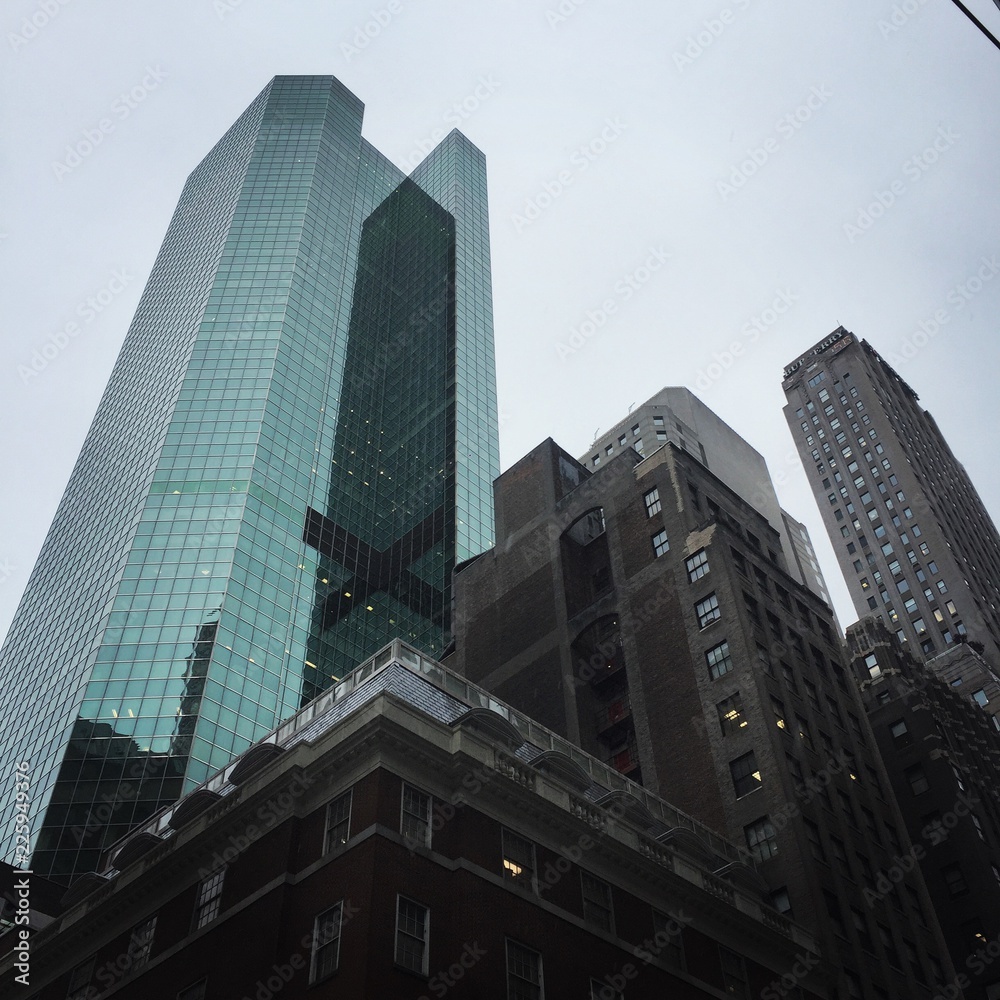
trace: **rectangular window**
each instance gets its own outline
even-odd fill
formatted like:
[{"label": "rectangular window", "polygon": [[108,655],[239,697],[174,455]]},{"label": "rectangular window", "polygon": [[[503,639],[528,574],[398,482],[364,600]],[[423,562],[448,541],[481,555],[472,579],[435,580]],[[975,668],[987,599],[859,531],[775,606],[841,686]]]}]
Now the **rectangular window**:
[{"label": "rectangular window", "polygon": [[71,974],[67,994],[67,1000],[88,1000],[92,994],[90,984],[95,962],[95,958],[91,958],[74,968]]},{"label": "rectangular window", "polygon": [[339,964],[339,950],[342,921],[343,901],[317,915],[314,919],[310,973],[310,983],[317,983],[336,971]]},{"label": "rectangular window", "polygon": [[658,490],[655,486],[653,489],[644,494],[644,501],[647,513],[647,517],[651,517],[661,510],[661,503]]},{"label": "rectangular window", "polygon": [[395,962],[402,967],[421,974],[428,973],[429,908],[400,895],[397,898]]},{"label": "rectangular window", "polygon": [[590,1000],[624,1000],[624,994],[616,990],[605,982],[601,982],[595,979],[591,978],[590,983]]},{"label": "rectangular window", "polygon": [[722,617],[721,612],[716,594],[714,592],[703,600],[695,604],[695,611],[700,627],[703,628]]},{"label": "rectangular window", "polygon": [[966,894],[969,890],[961,867],[958,862],[941,868],[941,873],[947,888],[951,896],[956,897]]},{"label": "rectangular window", "polygon": [[408,784],[404,783],[402,793],[401,832],[408,844],[412,844],[429,847],[431,842],[431,797]]},{"label": "rectangular window", "polygon": [[585,871],[581,869],[581,877],[584,919],[609,933],[613,933],[613,916],[610,885]]},{"label": "rectangular window", "polygon": [[742,702],[740,694],[738,692],[716,704],[722,735],[730,735],[747,726],[747,720],[744,714]]},{"label": "rectangular window", "polygon": [[707,554],[704,550],[700,550],[685,561],[685,565],[689,580],[689,582],[694,582],[708,573],[709,569]]},{"label": "rectangular window", "polygon": [[222,893],[226,869],[224,866],[209,876],[200,883],[198,893],[195,912],[194,929],[199,929],[214,920],[220,911]]},{"label": "rectangular window", "polygon": [[761,774],[757,765],[754,752],[750,752],[730,762],[731,776],[736,797],[740,798],[760,788],[762,783]]},{"label": "rectangular window", "polygon": [[745,963],[743,957],[720,945],[719,949],[724,983],[724,992],[729,995],[749,1000],[750,992]]},{"label": "rectangular window", "polygon": [[349,838],[352,801],[352,789],[328,803],[326,815],[326,829],[324,843],[324,853],[328,853],[338,847],[346,843]]},{"label": "rectangular window", "polygon": [[664,555],[668,552],[670,547],[668,537],[666,530],[662,530],[651,536],[651,543],[656,557],[660,557]]},{"label": "rectangular window", "polygon": [[544,994],[542,959],[539,953],[507,938],[506,943],[507,1000],[543,1000]]},{"label": "rectangular window", "polygon": [[915,795],[921,794],[929,789],[929,782],[923,769],[919,764],[909,768],[904,772],[910,785],[912,793]]},{"label": "rectangular window", "polygon": [[502,831],[503,877],[530,891],[534,891],[536,886],[535,877],[536,870],[535,845],[530,841],[504,828]]},{"label": "rectangular window", "polygon": [[776,855],[778,851],[776,832],[769,818],[765,816],[744,827],[745,836],[748,848],[753,856],[757,861],[764,861]]},{"label": "rectangular window", "polygon": [[142,967],[148,962],[151,953],[157,918],[153,916],[137,925],[132,931],[128,948],[128,954],[131,959],[131,964],[130,968],[134,971]]},{"label": "rectangular window", "polygon": [[657,946],[661,948],[657,957],[672,967],[684,969],[683,925],[677,920],[654,909],[653,916],[654,938]]},{"label": "rectangular window", "polygon": [[725,640],[708,650],[705,655],[709,670],[710,679],[717,679],[732,670],[732,664],[728,642]]}]

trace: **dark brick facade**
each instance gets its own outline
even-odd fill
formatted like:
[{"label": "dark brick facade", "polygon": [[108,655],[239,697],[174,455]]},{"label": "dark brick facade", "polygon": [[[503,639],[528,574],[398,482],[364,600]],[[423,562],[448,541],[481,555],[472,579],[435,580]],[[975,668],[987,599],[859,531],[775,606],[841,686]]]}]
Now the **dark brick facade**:
[{"label": "dark brick facade", "polygon": [[[497,542],[495,549],[458,569],[454,584],[460,625],[450,664],[532,716],[558,705],[566,713],[563,734],[706,824],[754,850],[776,902],[813,929],[839,972],[840,996],[930,998],[935,983],[946,984],[955,976],[919,872],[907,875],[911,893],[901,905],[866,906],[864,891],[909,841],[883,771],[830,607],[787,572],[779,534],[759,512],[686,451],[670,442],[643,458],[624,450],[590,473],[549,439],[496,480]],[[753,830],[764,830],[768,843],[758,845]],[[579,600],[590,586],[590,605]]]}]

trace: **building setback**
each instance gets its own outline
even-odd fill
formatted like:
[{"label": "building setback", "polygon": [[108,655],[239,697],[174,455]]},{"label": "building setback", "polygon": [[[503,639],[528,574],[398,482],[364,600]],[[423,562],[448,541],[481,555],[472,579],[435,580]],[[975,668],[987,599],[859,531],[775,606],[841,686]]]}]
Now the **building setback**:
[{"label": "building setback", "polygon": [[[0,737],[2,768],[30,761],[35,870],[63,879],[93,868],[106,845],[218,769],[394,635],[439,652],[450,638],[450,568],[492,543],[491,486],[498,464],[485,164],[483,153],[454,131],[407,178],[361,136],[363,104],[331,76],[275,77],[190,175],[112,375],[0,656],[3,718],[20,721]],[[13,798],[5,796],[0,822],[4,857],[13,857]]]},{"label": "building setback", "polygon": [[962,465],[952,453],[931,415],[920,406],[917,395],[869,344],[840,327],[784,369],[785,414],[859,617],[878,613],[900,640],[911,644],[917,656],[931,657],[966,638],[980,644],[990,664],[1000,664],[1000,536]]},{"label": "building setback", "polygon": [[[829,972],[808,932],[768,906],[759,875],[747,853],[434,661],[397,640],[173,807],[164,809],[110,850],[106,871],[79,879],[67,892],[64,912],[32,938],[31,998],[86,1000],[110,990],[123,1000],[262,1000],[267,997],[413,998],[445,995],[488,998],[608,998],[795,997],[811,1000],[830,997]],[[16,970],[12,953],[0,962],[0,983],[9,988]]]},{"label": "building setback", "polygon": [[875,747],[829,606],[787,573],[778,529],[691,453],[668,441],[642,458],[631,448],[612,456],[592,473],[549,439],[515,464],[496,481],[497,547],[456,569],[456,651],[447,660],[465,675],[755,853],[775,905],[811,928],[836,972],[839,997],[931,997],[935,984],[949,983],[954,974],[919,871],[910,872],[898,897],[869,909],[863,892],[910,845]]},{"label": "building setback", "polygon": [[[969,699],[962,685],[954,686],[938,677],[937,669],[914,658],[906,647],[901,647],[880,619],[869,617],[847,629],[853,665],[871,726],[913,843],[913,850],[896,858],[869,896],[872,905],[901,891],[897,881],[903,871],[919,863],[967,1000],[994,1000],[1000,993],[1000,869],[1000,737],[992,723],[994,719]],[[957,668],[975,685],[970,662]]]}]

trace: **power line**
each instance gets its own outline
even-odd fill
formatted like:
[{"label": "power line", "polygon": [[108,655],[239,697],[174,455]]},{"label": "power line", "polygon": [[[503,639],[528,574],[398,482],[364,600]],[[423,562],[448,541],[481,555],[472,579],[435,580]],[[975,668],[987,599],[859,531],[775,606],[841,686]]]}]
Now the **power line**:
[{"label": "power line", "polygon": [[[959,0],[951,0],[979,29],[992,43],[996,47],[1000,50],[1000,42],[972,12]],[[994,0],[994,1],[1000,9],[1000,0]]]}]

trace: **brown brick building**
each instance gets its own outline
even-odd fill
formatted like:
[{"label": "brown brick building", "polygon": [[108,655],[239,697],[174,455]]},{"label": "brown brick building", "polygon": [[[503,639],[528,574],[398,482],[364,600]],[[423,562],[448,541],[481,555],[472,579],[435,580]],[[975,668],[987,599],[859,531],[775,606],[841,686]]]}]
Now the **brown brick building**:
[{"label": "brown brick building", "polygon": [[743,488],[748,500],[707,468],[702,458],[668,440],[642,457],[629,447],[606,459],[592,472],[548,440],[519,461],[496,481],[497,547],[456,570],[457,647],[449,663],[490,690],[755,853],[775,905],[811,927],[837,974],[838,997],[927,998],[955,976],[919,871],[908,873],[903,894],[872,909],[865,904],[864,890],[909,844],[829,607],[787,570],[779,532],[752,502],[769,491]]},{"label": "brown brick building", "polygon": [[1000,995],[1000,870],[1000,740],[991,717],[968,696],[967,688],[982,684],[982,667],[976,654],[960,657],[962,646],[945,655],[960,661],[947,666],[953,680],[948,683],[899,644],[880,619],[870,617],[848,628],[848,638],[868,717],[910,835],[912,849],[897,858],[868,896],[872,905],[898,893],[901,874],[919,863],[958,974],[963,977],[967,1000],[996,1000]]},{"label": "brown brick building", "polygon": [[[124,1000],[270,1000],[274,997],[414,998],[441,996],[488,998],[663,998],[793,996],[811,1000],[828,997],[829,972],[807,930],[771,909],[755,864],[747,853],[481,689],[397,641],[177,804],[159,813],[113,848],[104,873],[84,876],[69,889],[61,915],[31,938],[31,984],[16,995],[51,1000],[115,997]],[[11,996],[14,957],[10,952],[0,963],[0,991]]]}]

